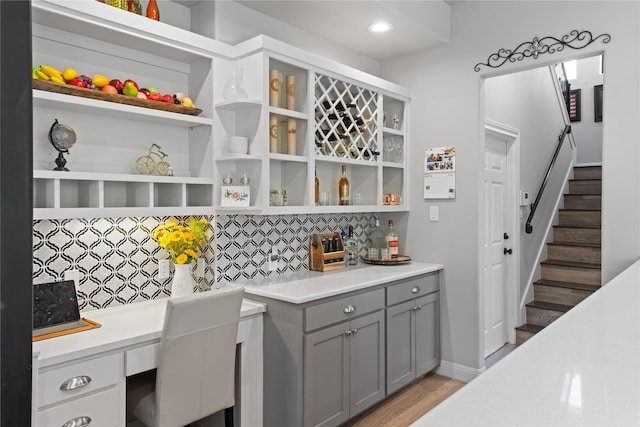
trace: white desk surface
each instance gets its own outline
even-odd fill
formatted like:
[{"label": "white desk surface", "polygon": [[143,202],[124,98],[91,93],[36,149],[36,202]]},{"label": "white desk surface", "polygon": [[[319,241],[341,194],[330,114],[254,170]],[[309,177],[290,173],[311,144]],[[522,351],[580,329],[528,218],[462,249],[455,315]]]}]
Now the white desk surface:
[{"label": "white desk surface", "polygon": [[251,294],[297,304],[308,302],[377,285],[405,279],[419,275],[442,270],[443,265],[411,261],[405,264],[380,266],[361,263],[357,266],[352,266],[342,269],[325,272],[311,271],[307,270],[294,273],[252,280],[239,280],[234,283],[245,286],[245,294]]},{"label": "white desk surface", "polygon": [[418,420],[412,426],[547,426],[556,425],[605,426],[640,426],[640,261],[638,261],[591,296],[526,342],[496,364]]},{"label": "white desk surface", "polygon": [[[160,340],[166,306],[167,297],[154,300],[112,307],[104,309],[84,312],[80,315],[99,323],[102,327],[72,334],[39,341],[33,343],[33,353],[39,353],[39,368],[42,368],[82,357],[124,348],[129,348]],[[264,304],[244,299],[241,308],[241,319],[267,311]]]}]

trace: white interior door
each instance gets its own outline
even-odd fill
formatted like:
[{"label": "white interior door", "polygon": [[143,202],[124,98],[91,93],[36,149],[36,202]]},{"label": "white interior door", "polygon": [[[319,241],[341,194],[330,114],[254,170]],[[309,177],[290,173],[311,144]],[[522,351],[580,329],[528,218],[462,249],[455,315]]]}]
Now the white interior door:
[{"label": "white interior door", "polygon": [[509,236],[504,234],[508,232],[507,211],[507,142],[487,133],[486,139],[484,169],[485,226],[484,235],[484,287],[484,352],[486,357],[503,346],[508,341],[507,330],[507,286],[508,266],[506,248],[505,244]]}]

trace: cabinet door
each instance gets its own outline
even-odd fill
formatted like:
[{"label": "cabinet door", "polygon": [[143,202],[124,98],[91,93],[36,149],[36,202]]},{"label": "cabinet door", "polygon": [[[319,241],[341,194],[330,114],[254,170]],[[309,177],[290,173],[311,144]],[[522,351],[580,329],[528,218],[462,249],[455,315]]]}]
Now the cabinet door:
[{"label": "cabinet door", "polygon": [[416,376],[424,375],[438,366],[440,362],[439,302],[439,293],[436,292],[416,300],[415,320],[416,366]]},{"label": "cabinet door", "polygon": [[384,311],[380,311],[355,319],[350,322],[351,331],[349,347],[350,406],[350,417],[354,416],[378,402],[385,397],[385,339],[384,335],[385,327]]},{"label": "cabinet door", "polygon": [[387,308],[386,312],[387,324],[387,335],[386,339],[387,359],[387,394],[392,393],[410,382],[416,377],[415,368],[415,323],[414,312],[415,302],[412,300]]},{"label": "cabinet door", "polygon": [[304,426],[322,426],[337,425],[349,419],[349,395],[348,348],[350,332],[349,322],[344,322],[337,325],[323,329],[305,336],[304,345]]}]

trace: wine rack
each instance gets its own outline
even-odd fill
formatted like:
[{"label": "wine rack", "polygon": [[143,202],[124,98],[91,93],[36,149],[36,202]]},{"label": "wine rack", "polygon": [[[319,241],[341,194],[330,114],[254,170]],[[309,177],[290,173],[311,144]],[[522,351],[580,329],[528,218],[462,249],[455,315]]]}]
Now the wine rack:
[{"label": "wine rack", "polygon": [[326,157],[354,159],[375,162],[380,153],[377,142],[378,136],[378,128],[376,120],[378,112],[378,97],[377,93],[342,80],[337,79],[321,74],[315,74],[315,98],[314,102],[315,114],[315,151],[317,155]]}]

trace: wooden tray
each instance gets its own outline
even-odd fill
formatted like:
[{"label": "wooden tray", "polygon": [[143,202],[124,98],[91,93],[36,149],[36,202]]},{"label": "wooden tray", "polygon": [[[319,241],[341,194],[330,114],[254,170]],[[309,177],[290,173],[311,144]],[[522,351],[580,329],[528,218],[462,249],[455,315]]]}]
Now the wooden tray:
[{"label": "wooden tray", "polygon": [[364,262],[368,264],[379,265],[398,265],[407,263],[411,261],[411,257],[403,255],[398,255],[398,258],[390,260],[371,260],[367,258],[362,258]]},{"label": "wooden tray", "polygon": [[203,110],[196,108],[191,108],[180,105],[166,103],[166,102],[147,100],[119,94],[114,94],[103,92],[99,90],[83,88],[71,85],[64,85],[50,81],[38,80],[32,80],[33,85],[33,89],[41,90],[76,96],[111,102],[116,103],[148,108],[159,110],[196,116],[201,114]]},{"label": "wooden tray", "polygon": [[84,326],[80,326],[75,328],[67,329],[38,336],[32,337],[32,342],[38,341],[65,335],[72,334],[78,332],[92,329],[101,327],[101,324],[86,318],[82,318],[81,320],[86,324]]}]

